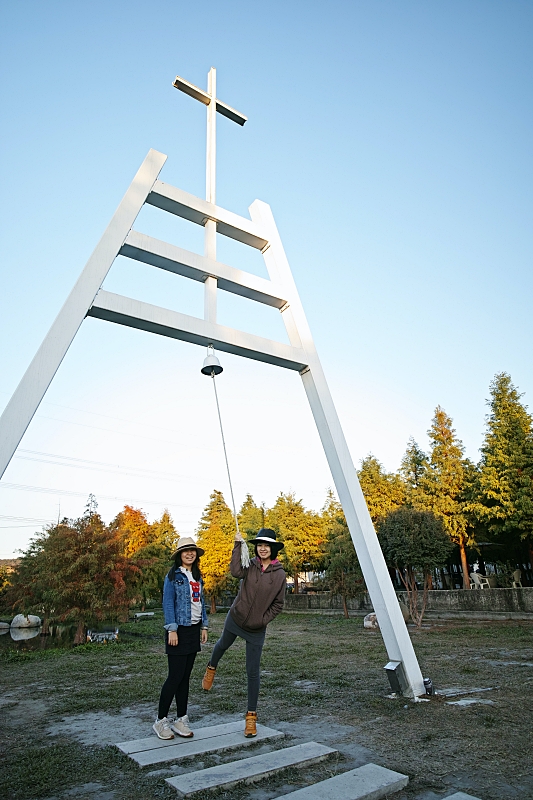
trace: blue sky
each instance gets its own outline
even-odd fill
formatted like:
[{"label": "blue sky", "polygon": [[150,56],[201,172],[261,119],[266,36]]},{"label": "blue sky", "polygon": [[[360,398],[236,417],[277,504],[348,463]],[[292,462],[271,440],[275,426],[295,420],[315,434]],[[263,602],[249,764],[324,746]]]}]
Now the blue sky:
[{"label": "blue sky", "polygon": [[[256,197],[271,204],[355,462],[371,451],[391,470],[397,469],[409,435],[427,448],[427,430],[437,403],[451,415],[469,456],[476,461],[482,439],[489,383],[496,372],[506,371],[532,404],[532,60],[533,8],[529,2],[269,2],[265,3],[95,2],[88,4],[26,2],[0,6],[2,93],[2,278],[0,296],[0,409],[5,406],[150,146],[169,155],[161,179],[202,197],[205,190],[205,108],[171,87],[176,73],[205,88],[208,68],[216,66],[219,97],[249,116],[243,129],[218,116],[217,201],[242,215]],[[204,354],[200,349],[90,319],[84,323],[0,485],[0,557],[24,546],[40,521],[80,514],[90,490],[99,498],[101,514],[109,520],[129,498],[154,518],[168,505],[182,533],[192,533],[213,487],[227,492],[211,390],[198,372]],[[273,502],[278,492],[294,490],[307,506],[319,509],[331,480],[298,376],[226,356],[220,392],[238,503],[249,490],[257,501]],[[118,258],[104,287],[189,313],[202,314],[201,287]],[[274,338],[284,335],[278,313],[219,293],[220,322]],[[202,231],[148,207],[142,211],[135,228],[202,252]],[[218,259],[264,275],[261,255],[219,237]]]}]

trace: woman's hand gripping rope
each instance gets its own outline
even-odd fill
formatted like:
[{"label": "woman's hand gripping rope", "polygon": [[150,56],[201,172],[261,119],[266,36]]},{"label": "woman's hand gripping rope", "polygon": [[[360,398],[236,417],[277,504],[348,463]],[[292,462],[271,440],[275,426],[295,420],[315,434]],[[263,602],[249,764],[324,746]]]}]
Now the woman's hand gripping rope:
[{"label": "woman's hand gripping rope", "polygon": [[235,542],[240,542],[241,546],[241,566],[245,569],[249,568],[250,564],[250,557],[247,543],[238,529],[235,536]]}]

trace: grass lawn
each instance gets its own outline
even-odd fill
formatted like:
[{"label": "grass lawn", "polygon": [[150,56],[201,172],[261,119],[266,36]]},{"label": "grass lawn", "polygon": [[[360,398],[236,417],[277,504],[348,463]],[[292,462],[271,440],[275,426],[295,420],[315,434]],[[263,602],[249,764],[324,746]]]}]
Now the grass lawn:
[{"label": "grass lawn", "polygon": [[[345,740],[368,749],[376,762],[409,775],[410,787],[394,796],[399,799],[437,796],[472,782],[469,792],[485,798],[533,797],[533,769],[531,763],[531,692],[533,688],[533,624],[527,622],[446,623],[411,632],[424,676],[432,677],[435,687],[493,688],[479,696],[493,702],[465,707],[447,704],[441,697],[424,704],[385,697],[389,690],[383,667],[388,659],[379,632],[363,630],[361,619],[283,614],[269,628],[263,656],[259,721],[276,726],[316,720],[322,732],[343,730]],[[166,673],[161,634],[162,617],[121,625],[121,631],[137,634],[116,644],[84,645],[71,650],[1,651],[2,769],[0,773],[0,796],[14,800],[73,797],[111,800],[177,797],[154,768],[142,769],[110,745],[83,743],[99,713],[107,720],[107,742],[150,735],[150,723]],[[220,664],[212,693],[202,693],[198,686],[209,653],[223,625],[224,614],[211,616],[210,642],[197,659],[191,684],[191,722],[246,711],[246,683],[244,669],[244,644],[238,640]],[[273,798],[309,781],[328,776],[327,764],[301,773],[288,773],[257,786],[222,793],[225,798]],[[145,733],[113,738],[113,725],[137,708],[147,717]],[[81,734],[73,733],[67,722],[75,717]],[[202,759],[205,767],[217,762],[213,757]],[[194,769],[194,763],[179,766]],[[242,755],[253,755],[250,747]],[[234,753],[220,760],[232,760]]]}]

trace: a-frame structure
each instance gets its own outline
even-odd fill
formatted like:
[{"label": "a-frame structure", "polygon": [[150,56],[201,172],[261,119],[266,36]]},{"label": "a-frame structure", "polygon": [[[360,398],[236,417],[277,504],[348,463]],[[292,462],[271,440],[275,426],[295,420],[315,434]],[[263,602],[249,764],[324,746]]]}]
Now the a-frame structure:
[{"label": "a-frame structure", "polygon": [[[423,679],[345,439],[270,207],[257,199],[249,208],[250,220],[217,206],[214,200],[214,139],[216,111],[243,125],[246,118],[216,98],[214,69],[210,71],[208,93],[177,77],[174,85],[207,105],[208,116],[207,201],[158,180],[167,156],[151,149],[148,154],[0,419],[0,478],[4,472],[86,315],[242,356],[295,371],[301,376],[385,643],[390,662],[388,672],[394,672],[405,695],[416,697],[425,693]],[[204,320],[105,291],[101,287],[115,259],[119,254],[206,284]],[[227,291],[279,309],[288,334],[289,345],[219,325],[216,321],[216,290]],[[206,228],[206,254],[202,256],[132,230],[136,218],[145,202]],[[216,232],[262,251],[270,281],[216,261]]]}]

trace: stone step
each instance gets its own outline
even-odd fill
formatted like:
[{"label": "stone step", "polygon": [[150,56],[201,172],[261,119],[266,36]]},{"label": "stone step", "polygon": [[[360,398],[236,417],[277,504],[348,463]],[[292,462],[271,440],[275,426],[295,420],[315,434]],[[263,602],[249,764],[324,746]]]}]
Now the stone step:
[{"label": "stone step", "polygon": [[[123,752],[128,755],[145,750],[154,749],[171,745],[176,745],[176,739],[166,740],[161,740],[156,735],[152,735],[146,738],[122,742],[115,745]],[[244,721],[236,721],[234,722],[221,724],[199,728],[193,728],[194,732],[194,740],[200,740],[210,738],[228,733],[232,733],[244,730]],[[179,741],[189,741],[180,739]]]},{"label": "stone step", "polygon": [[287,794],[282,796],[288,800],[340,800],[379,800],[405,787],[409,780],[407,776],[374,764],[369,763],[363,766]]},{"label": "stone step", "polygon": [[444,798],[443,800],[479,800],[481,799],[461,791],[455,793]]},{"label": "stone step", "polygon": [[190,797],[196,794],[210,790],[224,788],[226,789],[241,783],[247,784],[260,780],[287,767],[298,767],[323,760],[337,751],[333,749],[315,742],[306,743],[259,755],[166,779],[167,783],[175,789],[180,797]]},{"label": "stone step", "polygon": [[218,751],[224,749],[232,749],[250,745],[258,741],[283,737],[285,733],[257,724],[257,737],[249,739],[244,737],[244,721],[237,722],[195,729],[193,739],[181,738],[177,736],[171,740],[161,740],[156,736],[120,743],[115,746],[142,766],[146,766],[172,760],[176,760]]}]

